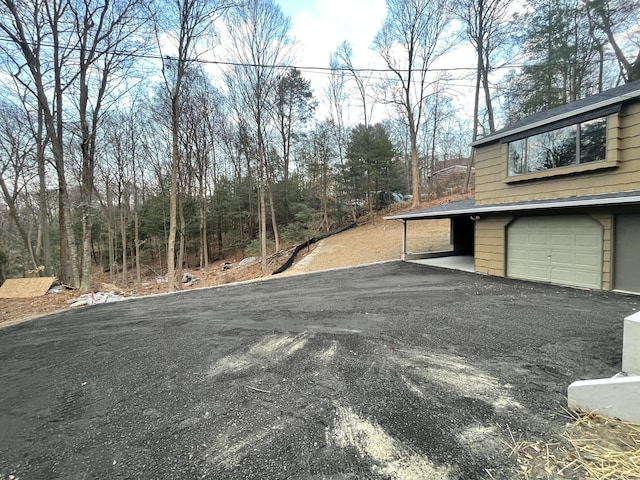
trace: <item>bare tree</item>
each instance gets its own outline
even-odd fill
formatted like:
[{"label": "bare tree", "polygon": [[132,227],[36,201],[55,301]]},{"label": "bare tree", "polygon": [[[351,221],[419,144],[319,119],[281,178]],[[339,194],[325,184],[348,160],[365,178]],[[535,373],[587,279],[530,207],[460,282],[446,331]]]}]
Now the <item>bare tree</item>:
[{"label": "bare tree", "polygon": [[[11,38],[11,43],[3,48],[16,67],[14,76],[24,89],[36,99],[45,124],[58,175],[59,203],[61,231],[61,261],[70,263],[71,281],[85,291],[91,287],[91,234],[92,218],[91,207],[95,161],[96,134],[102,109],[106,98],[112,92],[113,82],[121,80],[114,74],[131,63],[131,56],[135,54],[133,39],[145,23],[141,14],[142,0],[129,0],[120,2],[112,0],[54,0],[47,2],[17,2],[13,0],[1,0],[0,29]],[[70,216],[64,157],[65,142],[64,138],[68,117],[77,122],[81,153],[80,210],[83,230],[82,241],[82,263],[78,258]],[[67,267],[62,278],[68,278]],[[68,106],[73,103],[75,110]],[[82,264],[82,277],[79,269]]]},{"label": "bare tree", "polygon": [[[473,141],[477,140],[480,121],[480,104],[481,88],[484,92],[484,102],[487,112],[489,133],[493,133],[495,129],[494,113],[489,84],[489,74],[493,55],[503,44],[504,35],[507,23],[507,13],[511,0],[458,0],[454,7],[454,11],[465,27],[466,35],[476,52],[476,77],[474,98]],[[463,187],[463,192],[467,192],[470,179],[470,174],[473,167],[473,155],[468,164],[467,173]]]},{"label": "bare tree", "polygon": [[[325,94],[329,106],[330,116],[330,129],[336,146],[338,159],[343,180],[346,169],[346,150],[348,139],[348,135],[344,116],[347,106],[348,96],[346,90],[346,73],[343,68],[338,53],[334,52],[330,58],[330,64],[331,72]],[[350,182],[342,181],[343,185],[347,195],[347,200],[350,209],[352,222],[355,222],[357,218],[353,195]]]},{"label": "bare tree", "polygon": [[[620,76],[625,83],[640,79],[640,45],[637,38],[640,26],[639,22],[640,2],[636,0],[630,0],[622,2],[609,0],[582,0],[589,9],[594,12],[597,19],[597,28],[605,34],[614,53],[620,69]],[[628,50],[635,48],[629,59]]]},{"label": "bare tree", "polygon": [[77,2],[70,2],[70,11],[75,29],[78,67],[78,108],[80,131],[82,160],[80,192],[81,196],[80,208],[82,229],[82,271],[80,287],[81,291],[91,290],[92,252],[92,199],[94,188],[94,178],[96,150],[96,138],[102,111],[105,106],[106,99],[124,80],[119,74],[126,74],[140,45],[137,41],[130,40],[139,34],[146,23],[147,17],[143,13],[147,10],[142,8],[146,4],[141,0],[129,0],[123,3],[111,0],[81,0]]},{"label": "bare tree", "polygon": [[9,40],[0,46],[8,61],[7,66],[13,69],[9,72],[15,80],[37,103],[43,117],[58,179],[58,210],[60,230],[60,247],[61,279],[78,286],[80,281],[79,265],[74,233],[72,226],[64,157],[64,96],[77,77],[77,72],[70,71],[75,50],[74,42],[61,26],[68,14],[68,0],[53,0],[46,2],[17,2],[13,0],[2,0],[0,4],[0,30],[6,34]]},{"label": "bare tree", "polygon": [[371,79],[371,72],[357,69],[353,65],[353,53],[351,44],[347,41],[339,45],[334,54],[334,61],[337,61],[339,67],[349,73],[350,78],[356,83],[357,90],[363,113],[363,125],[368,126],[372,114],[374,102],[368,103],[369,90],[369,86]]},{"label": "bare tree", "polygon": [[30,133],[30,127],[24,113],[17,108],[9,105],[3,105],[0,110],[3,120],[0,130],[0,191],[8,208],[9,214],[22,240],[29,257],[32,268],[37,269],[38,265],[33,247],[27,230],[19,212],[18,197],[25,194],[30,179],[34,176],[36,143]]},{"label": "bare tree", "polygon": [[447,46],[443,40],[450,17],[444,0],[386,0],[387,16],[381,29],[376,35],[373,45],[392,72],[391,88],[385,89],[387,96],[384,101],[398,105],[404,112],[408,122],[411,148],[411,163],[413,206],[417,206],[420,201],[420,189],[418,136],[423,118],[424,100],[428,94],[430,83],[430,70],[434,61],[447,51]]},{"label": "bare tree", "polygon": [[[162,69],[166,90],[170,99],[171,111],[171,168],[170,191],[170,221],[167,251],[168,291],[175,291],[176,285],[175,243],[177,228],[178,194],[178,178],[180,159],[179,137],[181,125],[183,94],[183,84],[186,72],[190,64],[198,59],[198,43],[213,32],[213,24],[228,6],[215,0],[166,0],[160,13],[157,28],[158,45],[162,53]],[[166,45],[167,38],[170,45]]]},{"label": "bare tree", "polygon": [[[257,145],[259,220],[263,275],[267,273],[267,264],[266,207],[265,196],[268,192],[266,129],[270,104],[273,100],[277,87],[278,74],[284,69],[278,66],[288,62],[292,43],[289,34],[291,27],[290,19],[283,14],[279,6],[272,0],[248,0],[245,4],[232,10],[228,24],[230,43],[230,54],[233,60],[239,64],[234,70],[233,84],[244,109],[251,114]],[[273,223],[274,235],[278,239],[277,225]]]},{"label": "bare tree", "polygon": [[491,70],[494,53],[502,46],[507,23],[507,15],[511,0],[458,0],[454,8],[456,15],[464,25],[467,38],[476,51],[476,77],[474,101],[474,116],[473,141],[477,140],[479,118],[480,93],[483,89],[484,101],[487,112],[489,133],[493,133],[495,129],[495,123],[492,102],[489,88],[489,74]]}]

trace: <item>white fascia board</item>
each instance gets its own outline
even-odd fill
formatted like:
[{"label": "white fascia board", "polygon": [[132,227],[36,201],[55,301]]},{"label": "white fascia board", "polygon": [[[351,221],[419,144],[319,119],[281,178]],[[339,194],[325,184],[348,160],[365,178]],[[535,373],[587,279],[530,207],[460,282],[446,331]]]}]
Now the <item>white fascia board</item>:
[{"label": "white fascia board", "polygon": [[577,207],[601,207],[615,205],[619,205],[640,203],[640,195],[635,196],[619,197],[579,200],[569,200],[553,202],[536,203],[532,203],[521,205],[503,205],[495,204],[483,207],[479,206],[472,208],[445,211],[416,213],[410,213],[403,215],[386,216],[384,219],[389,220],[401,220],[446,218],[454,216],[475,215],[512,212],[517,212],[539,210],[546,210]]}]

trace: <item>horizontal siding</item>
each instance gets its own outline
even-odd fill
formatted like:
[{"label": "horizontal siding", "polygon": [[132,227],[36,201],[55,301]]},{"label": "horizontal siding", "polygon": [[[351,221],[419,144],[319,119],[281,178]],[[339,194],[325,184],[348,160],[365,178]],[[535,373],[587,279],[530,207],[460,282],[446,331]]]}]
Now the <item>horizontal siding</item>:
[{"label": "horizontal siding", "polygon": [[478,148],[476,152],[476,204],[486,204],[543,199],[634,190],[640,189],[640,103],[625,108],[618,114],[610,116],[608,134],[608,157],[610,161],[617,161],[617,168],[592,171],[528,181],[520,183],[507,183],[507,145],[498,143]]},{"label": "horizontal siding", "polygon": [[603,225],[603,241],[602,264],[602,290],[610,290],[612,286],[611,283],[612,253],[611,243],[613,220],[611,214],[595,213],[590,216]]},{"label": "horizontal siding", "polygon": [[504,276],[505,268],[505,228],[512,218],[511,216],[496,216],[485,219],[481,219],[476,222],[475,239],[475,269],[477,272],[499,276]]}]

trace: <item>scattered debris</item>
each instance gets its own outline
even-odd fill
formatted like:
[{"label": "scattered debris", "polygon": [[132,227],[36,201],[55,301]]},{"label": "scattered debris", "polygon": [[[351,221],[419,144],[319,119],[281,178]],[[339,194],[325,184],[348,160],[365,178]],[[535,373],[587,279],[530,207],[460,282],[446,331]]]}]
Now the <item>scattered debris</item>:
[{"label": "scattered debris", "polygon": [[265,390],[247,385],[246,388],[250,389],[250,390],[262,393],[264,393],[269,394],[273,392],[266,390]]},{"label": "scattered debris", "polygon": [[186,284],[194,281],[195,277],[192,273],[188,272],[186,272],[182,275],[182,279],[181,280],[183,284]]},{"label": "scattered debris", "polygon": [[36,277],[34,278],[23,278],[7,279],[0,287],[0,298],[32,298],[45,295],[56,281],[56,277]]},{"label": "scattered debris", "polygon": [[238,266],[242,267],[250,264],[256,261],[256,257],[247,257],[239,262]]},{"label": "scattered debris", "polygon": [[194,285],[195,283],[200,281],[200,278],[196,277],[191,273],[189,272],[185,272],[182,276],[181,281],[184,287],[190,287]]},{"label": "scattered debris", "polygon": [[105,291],[112,292],[118,294],[123,294],[124,292],[123,290],[114,284],[103,282],[105,283],[101,283],[100,287],[101,291]]},{"label": "scattered debris", "polygon": [[74,299],[68,300],[67,303],[73,308],[82,306],[91,305],[102,303],[107,303],[121,301],[125,299],[125,297],[121,295],[117,294],[113,292],[93,292],[81,295]]},{"label": "scattered debris", "polygon": [[572,420],[568,425],[558,442],[548,443],[516,440],[511,433],[510,456],[515,456],[521,468],[521,473],[524,478],[611,479],[640,480],[640,425],[600,416],[593,414],[583,414],[568,412]]}]

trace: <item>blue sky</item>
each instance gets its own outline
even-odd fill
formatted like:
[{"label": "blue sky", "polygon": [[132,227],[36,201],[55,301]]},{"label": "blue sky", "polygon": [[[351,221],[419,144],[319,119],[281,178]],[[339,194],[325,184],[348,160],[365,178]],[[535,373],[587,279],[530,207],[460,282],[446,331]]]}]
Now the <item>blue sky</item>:
[{"label": "blue sky", "polygon": [[[290,17],[292,22],[292,35],[299,42],[298,55],[293,64],[299,67],[328,67],[330,54],[345,40],[351,43],[353,50],[353,63],[355,67],[366,68],[384,68],[385,66],[378,54],[370,49],[372,41],[383,23],[386,13],[385,0],[276,0],[284,13]],[[457,67],[468,64],[474,66],[473,50],[468,48],[458,49],[439,61],[437,66],[446,67]],[[316,73],[303,69],[303,76],[310,80],[317,100],[322,100],[328,77],[326,73]],[[462,110],[468,110],[469,96],[461,93]],[[378,107],[374,113],[383,114]],[[473,83],[468,80],[462,84]]]},{"label": "blue sky", "polygon": [[[369,67],[379,63],[380,59],[370,48],[371,42],[382,24],[386,13],[385,0],[279,0],[278,3],[285,14],[291,17],[292,25],[292,35],[298,41],[299,47],[295,65],[303,67],[328,67],[330,54],[346,39],[352,45],[354,67]],[[326,73],[315,73],[304,70],[303,75],[311,80],[317,100],[323,95],[323,89],[327,79]]]},{"label": "blue sky", "polygon": [[280,0],[279,3],[284,13],[290,16],[292,21],[292,34],[299,41],[301,53],[297,63],[301,65],[312,66],[328,66],[329,56],[344,40],[348,40],[354,48],[354,57],[365,65],[370,55],[369,48],[375,34],[379,30],[386,12],[384,0]]}]

